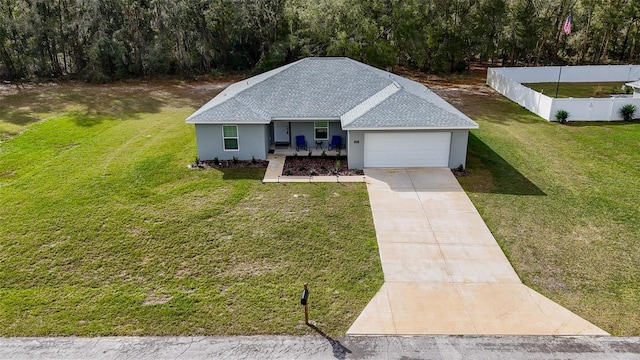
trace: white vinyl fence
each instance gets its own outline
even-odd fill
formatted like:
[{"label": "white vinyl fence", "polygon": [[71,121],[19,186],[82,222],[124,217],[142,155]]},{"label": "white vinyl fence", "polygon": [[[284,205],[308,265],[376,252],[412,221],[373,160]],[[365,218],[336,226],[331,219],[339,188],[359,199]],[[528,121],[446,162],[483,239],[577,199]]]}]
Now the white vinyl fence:
[{"label": "white vinyl fence", "polygon": [[[559,110],[566,110],[570,115],[568,121],[617,121],[622,120],[618,109],[627,104],[633,104],[640,112],[640,98],[622,97],[600,98],[553,98],[526,87],[522,83],[558,82],[587,82],[616,82],[620,81],[631,82],[640,79],[640,65],[593,65],[589,66],[561,66],[522,68],[489,68],[487,74],[487,84],[501,94],[548,121],[555,121],[555,113]],[[555,88],[548,91],[555,92]]]}]

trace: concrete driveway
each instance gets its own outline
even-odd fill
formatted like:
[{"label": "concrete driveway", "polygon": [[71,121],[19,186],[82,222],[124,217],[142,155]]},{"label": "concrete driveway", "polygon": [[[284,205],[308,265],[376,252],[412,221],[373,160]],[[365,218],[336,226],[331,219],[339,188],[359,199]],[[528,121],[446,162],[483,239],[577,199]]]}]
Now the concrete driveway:
[{"label": "concrete driveway", "polygon": [[385,283],[348,331],[348,335],[377,334],[465,334],[504,335],[609,335],[604,331],[522,284],[520,280],[472,203],[449,169],[379,169],[366,171],[367,185],[385,279]]}]

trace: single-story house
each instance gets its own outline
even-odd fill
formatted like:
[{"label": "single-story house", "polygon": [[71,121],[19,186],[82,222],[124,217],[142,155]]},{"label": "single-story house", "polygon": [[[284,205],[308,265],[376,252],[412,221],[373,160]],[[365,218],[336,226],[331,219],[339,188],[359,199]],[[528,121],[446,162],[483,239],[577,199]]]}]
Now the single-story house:
[{"label": "single-story house", "polygon": [[195,125],[198,155],[201,160],[221,159],[264,159],[275,145],[295,147],[297,137],[302,135],[312,148],[315,142],[325,147],[335,136],[339,136],[350,168],[433,167],[451,167],[465,166],[469,129],[477,129],[479,125],[422,84],[350,59],[349,58],[306,58],[231,85],[186,119],[186,123]]},{"label": "single-story house", "polygon": [[626,83],[625,85],[630,87],[633,88],[634,92],[633,93],[633,98],[640,98],[640,80],[638,80],[638,81]]}]

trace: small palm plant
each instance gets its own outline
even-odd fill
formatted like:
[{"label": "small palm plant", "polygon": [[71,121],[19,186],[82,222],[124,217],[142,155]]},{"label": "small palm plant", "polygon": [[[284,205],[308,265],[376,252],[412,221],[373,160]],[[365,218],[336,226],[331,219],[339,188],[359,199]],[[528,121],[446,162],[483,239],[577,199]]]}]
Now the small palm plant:
[{"label": "small palm plant", "polygon": [[561,123],[567,123],[567,120],[570,114],[565,110],[558,110],[555,115],[556,120],[560,122]]},{"label": "small palm plant", "polygon": [[620,115],[623,117],[624,121],[629,121],[633,120],[636,109],[635,105],[631,104],[627,104],[623,106],[622,106],[619,111]]}]

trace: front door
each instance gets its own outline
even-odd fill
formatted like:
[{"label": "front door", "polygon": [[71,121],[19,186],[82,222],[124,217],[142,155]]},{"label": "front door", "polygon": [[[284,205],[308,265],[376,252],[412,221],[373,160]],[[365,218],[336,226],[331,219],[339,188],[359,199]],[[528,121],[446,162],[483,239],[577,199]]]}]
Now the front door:
[{"label": "front door", "polygon": [[274,121],[274,140],[276,145],[289,145],[290,143],[289,126],[289,122],[281,121]]}]

